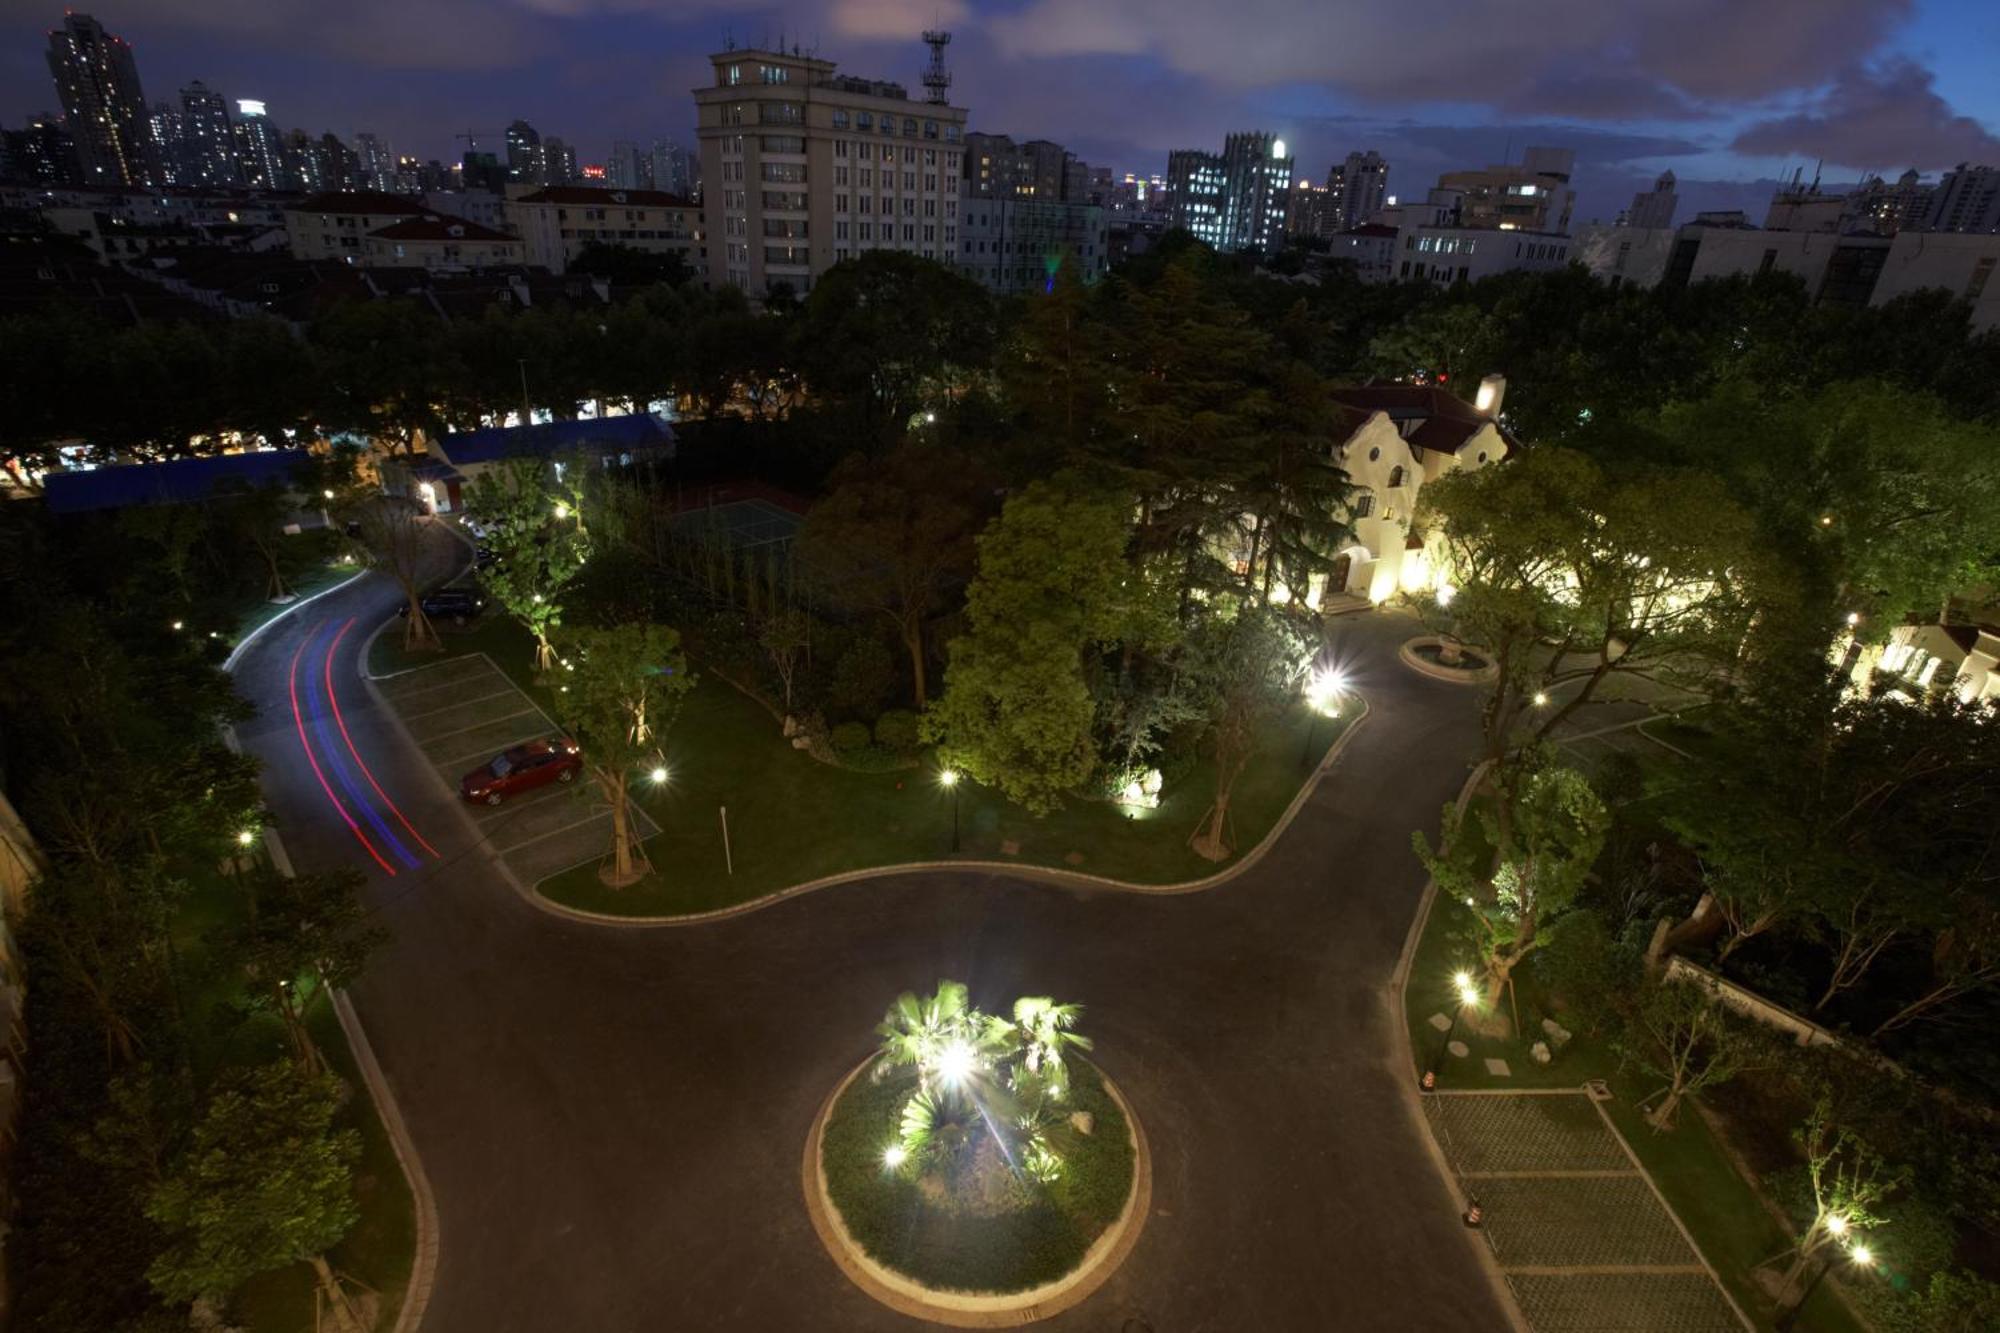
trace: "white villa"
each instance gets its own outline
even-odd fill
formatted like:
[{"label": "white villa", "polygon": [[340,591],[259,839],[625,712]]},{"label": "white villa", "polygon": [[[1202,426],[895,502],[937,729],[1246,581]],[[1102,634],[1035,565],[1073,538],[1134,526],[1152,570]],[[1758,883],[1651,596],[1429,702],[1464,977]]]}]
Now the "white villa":
[{"label": "white villa", "polygon": [[1391,385],[1339,390],[1331,394],[1343,419],[1335,433],[1344,437],[1333,454],[1355,485],[1355,543],[1340,555],[1326,592],[1363,596],[1378,605],[1399,593],[1431,586],[1434,567],[1421,539],[1411,534],[1411,522],[1422,486],[1458,468],[1475,468],[1499,461],[1518,445],[1498,424],[1506,380],[1493,374],[1482,381],[1475,404],[1468,404],[1443,388]]},{"label": "white villa", "polygon": [[1961,700],[1969,703],[1984,699],[2000,699],[2000,626],[1931,623],[1897,626],[1876,665],[1879,672],[1896,677],[1919,689],[1954,689]]}]

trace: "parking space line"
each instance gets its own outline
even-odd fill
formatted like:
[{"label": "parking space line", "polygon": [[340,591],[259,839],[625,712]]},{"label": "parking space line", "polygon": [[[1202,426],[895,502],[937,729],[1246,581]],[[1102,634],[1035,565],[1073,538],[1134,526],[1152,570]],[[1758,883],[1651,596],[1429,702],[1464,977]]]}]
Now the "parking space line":
[{"label": "parking space line", "polygon": [[502,846],[496,841],[492,843],[496,851],[506,855],[563,833],[571,831],[610,817],[611,811],[607,808],[593,813],[585,817],[544,833],[532,836],[519,842]]},{"label": "parking space line", "polygon": [[552,798],[566,792],[573,793],[577,790],[573,784],[552,783],[543,788],[510,800],[505,800],[498,806],[482,805],[475,813],[475,818],[486,824],[494,823],[507,815],[548,803]]},{"label": "parking space line", "polygon": [[[518,692],[510,684],[506,688],[494,691],[489,694],[468,698],[456,699],[449,704],[429,708],[413,713],[404,713],[404,721],[411,722],[463,705],[482,702]],[[463,688],[463,682],[452,682],[436,688],[441,689]],[[429,693],[434,691],[426,690],[417,693]]]},{"label": "parking space line", "polygon": [[437,742],[475,730],[525,715],[536,710],[530,709],[523,709],[488,718],[470,725],[430,737],[418,743],[423,747],[427,747]]}]

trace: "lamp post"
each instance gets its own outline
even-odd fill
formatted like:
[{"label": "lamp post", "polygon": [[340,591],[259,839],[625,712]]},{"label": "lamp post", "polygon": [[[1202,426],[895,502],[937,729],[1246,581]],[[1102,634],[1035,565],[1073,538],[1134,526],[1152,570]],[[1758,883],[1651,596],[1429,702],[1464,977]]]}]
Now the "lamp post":
[{"label": "lamp post", "polygon": [[1311,671],[1305,693],[1305,698],[1309,711],[1309,725],[1301,755],[1300,768],[1302,772],[1309,769],[1316,739],[1318,721],[1322,716],[1333,717],[1338,715],[1338,696],[1345,687],[1344,677],[1337,670],[1316,668]]},{"label": "lamp post", "polygon": [[1437,1073],[1447,1052],[1458,1022],[1465,1010],[1477,1005],[1479,994],[1468,971],[1459,971],[1453,975],[1453,986],[1458,1002],[1453,1009],[1450,1020],[1420,1080],[1420,1091],[1432,1092],[1437,1084]]},{"label": "lamp post", "polygon": [[939,782],[950,791],[952,800],[952,834],[951,853],[957,855],[960,851],[959,791],[959,773],[956,769],[947,768],[940,773]]},{"label": "lamp post", "polygon": [[[1787,1333],[1795,1326],[1804,1306],[1833,1266],[1833,1260],[1829,1259],[1823,1262],[1796,1302],[1780,1312],[1775,1324],[1778,1333]],[[1873,1259],[1872,1251],[1864,1244],[1856,1243],[1845,1250],[1848,1260],[1858,1268],[1872,1267]],[[1830,1225],[1828,1229],[1838,1235],[1845,1230],[1844,1224],[1837,1229]],[[1830,1221],[1841,1221],[1837,1218]]]}]

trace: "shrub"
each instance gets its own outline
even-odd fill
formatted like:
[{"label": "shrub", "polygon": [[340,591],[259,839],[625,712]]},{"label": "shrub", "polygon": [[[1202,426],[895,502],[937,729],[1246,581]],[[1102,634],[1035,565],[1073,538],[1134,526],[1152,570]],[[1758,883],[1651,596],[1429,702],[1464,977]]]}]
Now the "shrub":
[{"label": "shrub", "polygon": [[919,721],[915,713],[902,709],[891,709],[882,713],[875,723],[874,738],[879,746],[897,753],[913,753],[919,746]]},{"label": "shrub", "polygon": [[869,748],[871,739],[869,728],[863,723],[850,721],[838,724],[831,729],[829,739],[833,750],[844,758]]},{"label": "shrub", "polygon": [[911,767],[915,761],[909,757],[879,745],[869,744],[860,749],[839,754],[839,761],[842,766],[854,771],[871,773],[886,772]]},{"label": "shrub", "polygon": [[826,700],[834,712],[873,717],[880,709],[897,685],[892,661],[888,651],[874,635],[856,638],[837,659],[825,693]]}]

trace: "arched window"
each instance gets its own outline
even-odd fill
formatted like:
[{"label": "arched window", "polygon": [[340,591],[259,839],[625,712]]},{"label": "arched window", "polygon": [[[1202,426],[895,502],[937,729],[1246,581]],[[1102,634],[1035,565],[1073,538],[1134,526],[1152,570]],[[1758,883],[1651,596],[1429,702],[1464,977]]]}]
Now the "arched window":
[{"label": "arched window", "polygon": [[1374,508],[1375,498],[1373,492],[1363,492],[1355,499],[1353,511],[1355,519],[1364,518],[1371,516]]},{"label": "arched window", "polygon": [[1400,464],[1392,468],[1388,480],[1388,487],[1392,489],[1401,487],[1404,482],[1405,469]]}]

